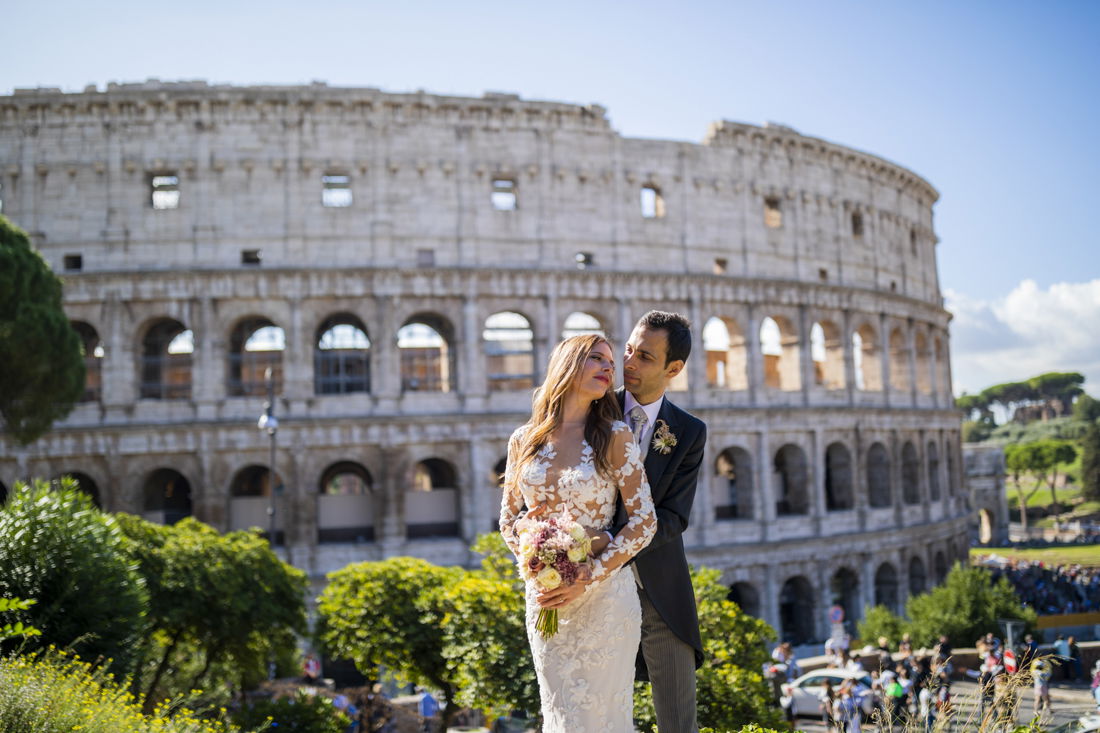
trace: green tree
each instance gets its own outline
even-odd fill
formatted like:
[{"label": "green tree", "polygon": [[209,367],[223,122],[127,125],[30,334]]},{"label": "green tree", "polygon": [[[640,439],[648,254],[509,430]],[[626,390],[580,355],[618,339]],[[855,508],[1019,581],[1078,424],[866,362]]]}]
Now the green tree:
[{"label": "green tree", "polygon": [[[1076,449],[1070,442],[1048,439],[1024,443],[1011,444],[1005,447],[1006,466],[1013,475],[1017,487],[1021,516],[1021,524],[1026,532],[1027,526],[1027,504],[1031,497],[1045,484],[1050,488],[1054,512],[1058,509],[1056,494],[1056,487],[1060,466],[1073,461],[1076,456]],[[1021,474],[1029,476],[1036,482],[1026,493],[1020,482]]]},{"label": "green tree", "polygon": [[418,558],[399,557],[377,562],[357,563],[328,575],[328,583],[318,600],[318,640],[333,657],[352,660],[365,675],[374,676],[379,665],[383,665],[415,684],[427,686],[440,691],[446,703],[444,717],[448,721],[457,709],[455,675],[443,655],[444,635],[442,620],[445,612],[441,590],[457,584],[465,574],[462,569],[439,567]]},{"label": "green tree", "polygon": [[982,395],[970,395],[965,393],[955,400],[956,407],[964,412],[965,417],[970,421],[994,426],[993,414],[990,408],[989,401]]},{"label": "green tree", "polygon": [[1100,419],[1100,401],[1087,394],[1081,394],[1076,400],[1073,405],[1073,415],[1074,419],[1085,422],[1093,423]]},{"label": "green tree", "polygon": [[968,443],[981,442],[989,438],[995,427],[991,422],[975,421],[966,421],[962,423],[961,437],[963,442]]},{"label": "green tree", "polygon": [[1027,384],[1035,393],[1036,397],[1047,405],[1056,416],[1069,414],[1075,397],[1083,393],[1082,383],[1086,380],[1082,374],[1074,372],[1065,373],[1051,372],[1038,375],[1027,380]]},{"label": "green tree", "polygon": [[270,729],[279,733],[342,733],[347,729],[349,722],[348,716],[334,706],[331,700],[325,697],[307,694],[304,690],[299,690],[295,696],[269,700],[258,700],[246,706],[233,714],[233,722],[238,726],[249,731]]},{"label": "green tree", "polygon": [[20,642],[28,651],[51,644],[70,648],[87,659],[112,659],[112,669],[125,673],[130,671],[135,649],[147,630],[144,616],[147,597],[143,579],[123,551],[123,538],[114,517],[100,512],[70,478],[51,485],[38,480],[31,486],[18,482],[0,511],[0,597],[34,599],[37,603],[21,613],[23,622],[32,624],[42,634]]},{"label": "green tree", "polygon": [[876,605],[865,609],[863,618],[857,622],[857,629],[859,638],[868,644],[876,643],[879,637],[884,637],[889,641],[896,643],[906,631],[907,625],[906,620],[883,605]]},{"label": "green tree", "polygon": [[117,518],[127,541],[125,548],[145,578],[149,593],[149,633],[141,649],[142,667],[134,682],[141,685],[147,712],[160,700],[208,684],[215,688],[262,679],[268,659],[295,649],[294,633],[305,632],[305,594],[309,583],[303,572],[280,561],[263,538],[251,530],[223,534],[189,517],[170,527],[152,523],[124,513]]},{"label": "green tree", "polygon": [[1100,500],[1100,424],[1093,422],[1089,427],[1082,441],[1082,456],[1080,474],[1080,480],[1083,494],[1090,500]]},{"label": "green tree", "polygon": [[49,429],[53,422],[68,414],[84,390],[85,371],[80,342],[62,307],[60,282],[43,259],[32,247],[26,233],[0,215],[0,385],[0,419],[14,439],[22,445],[32,442]]},{"label": "green tree", "polygon": [[[0,626],[0,642],[15,638],[22,638],[40,635],[40,631],[32,626],[23,624],[20,620],[14,623],[8,622]],[[35,601],[31,599],[26,600],[15,598],[0,598],[0,614],[15,611],[25,611],[34,605]]]}]

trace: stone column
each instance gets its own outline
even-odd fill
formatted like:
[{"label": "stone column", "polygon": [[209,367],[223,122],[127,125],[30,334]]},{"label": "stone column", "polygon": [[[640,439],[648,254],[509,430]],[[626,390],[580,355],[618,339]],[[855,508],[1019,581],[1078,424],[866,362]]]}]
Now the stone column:
[{"label": "stone column", "polygon": [[396,304],[393,297],[385,295],[375,295],[375,311],[378,315],[379,323],[378,336],[372,342],[372,390],[378,399],[381,410],[396,410],[396,400],[401,396],[401,367],[397,333],[401,324],[397,321]]},{"label": "stone column", "polygon": [[811,402],[810,397],[811,389],[815,386],[814,365],[811,349],[811,338],[810,333],[813,325],[809,323],[809,316],[805,305],[799,305],[797,326],[799,333],[799,364],[802,404],[807,407]]},{"label": "stone column", "polygon": [[481,357],[481,330],[477,315],[477,299],[476,294],[467,293],[462,299],[462,319],[461,336],[456,335],[456,346],[459,352],[461,367],[456,379],[452,380],[465,400],[472,398],[479,401],[484,399],[487,392],[487,383],[484,365],[485,361]]},{"label": "stone column", "polygon": [[406,521],[404,515],[404,496],[409,473],[411,469],[407,452],[403,447],[382,446],[386,459],[383,464],[381,485],[382,491],[382,514],[380,521],[376,520],[376,527],[379,532],[378,542],[384,557],[390,557],[400,553],[406,542]]},{"label": "stone column", "polygon": [[918,379],[917,368],[917,361],[915,335],[915,329],[912,319],[910,318],[907,325],[906,332],[906,340],[908,351],[908,362],[907,367],[909,374],[909,393],[908,398],[910,406],[917,407],[917,396],[918,392],[917,383]]},{"label": "stone column", "polygon": [[692,352],[687,364],[689,385],[690,405],[694,406],[702,403],[706,392],[706,353],[703,347],[702,334],[703,325],[701,304],[698,294],[693,292],[690,297],[690,318],[692,325]]},{"label": "stone column", "polygon": [[856,388],[856,376],[851,324],[852,318],[850,309],[844,309],[841,322],[843,345],[846,400],[849,406],[854,405],[854,395]]},{"label": "stone column", "polygon": [[313,350],[312,335],[307,332],[302,322],[302,306],[300,297],[288,297],[289,319],[286,330],[286,347],[283,355],[284,365],[284,380],[282,397],[296,411],[305,412],[305,401],[312,397],[312,354]]},{"label": "stone column", "polygon": [[195,352],[193,361],[192,398],[196,406],[196,417],[201,420],[210,420],[216,416],[216,402],[225,395],[223,372],[219,369],[225,356],[224,341],[218,337],[219,326],[214,311],[212,298],[207,295],[199,297],[194,328],[196,336]]},{"label": "stone column", "polygon": [[763,521],[763,540],[768,541],[774,533],[773,526],[776,520],[776,502],[772,478],[773,474],[771,459],[769,453],[769,435],[766,428],[756,433],[756,443],[756,485],[760,487],[759,493],[761,506],[758,517]]},{"label": "stone column", "polygon": [[749,403],[753,405],[760,404],[760,398],[763,388],[763,369],[760,337],[759,306],[749,303],[746,310],[746,342],[748,362],[747,367]]},{"label": "stone column", "polygon": [[811,497],[811,512],[814,536],[821,536],[824,523],[828,513],[825,491],[825,474],[826,470],[824,449],[822,445],[822,431],[816,428],[809,431],[810,447],[811,454],[808,461],[810,473],[808,480],[809,489],[814,493]]},{"label": "stone column", "polygon": [[891,403],[891,392],[893,388],[890,377],[892,356],[889,341],[889,334],[887,328],[887,318],[885,313],[880,313],[879,318],[880,364],[882,391],[882,404],[888,407]]}]

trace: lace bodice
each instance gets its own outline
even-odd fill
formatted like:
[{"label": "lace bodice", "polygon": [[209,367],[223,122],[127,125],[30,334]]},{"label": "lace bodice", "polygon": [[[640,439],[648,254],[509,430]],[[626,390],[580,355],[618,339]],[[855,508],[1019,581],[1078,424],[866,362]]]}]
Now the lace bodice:
[{"label": "lace bodice", "polygon": [[621,496],[629,520],[594,562],[593,580],[600,580],[619,568],[648,544],[656,531],[656,516],[640,451],[627,424],[617,420],[612,427],[612,437],[609,449],[613,471],[610,477],[597,474],[592,447],[583,439],[577,465],[562,465],[557,447],[551,442],[544,445],[516,482],[513,468],[517,459],[518,443],[525,427],[519,428],[510,438],[505,479],[506,490],[503,496],[499,523],[502,535],[512,551],[517,554],[519,549],[514,526],[525,506],[530,509],[546,505],[549,517],[567,516],[588,528],[605,529],[611,525],[616,509],[616,499]]}]

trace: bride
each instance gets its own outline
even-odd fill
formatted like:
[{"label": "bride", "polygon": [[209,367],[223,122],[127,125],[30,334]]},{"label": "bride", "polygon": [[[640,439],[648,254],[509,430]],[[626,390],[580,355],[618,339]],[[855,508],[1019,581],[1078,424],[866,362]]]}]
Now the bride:
[{"label": "bride", "polygon": [[[544,733],[633,733],[633,680],[640,635],[641,611],[634,575],[622,566],[650,542],[656,528],[656,517],[638,446],[624,421],[612,390],[614,360],[609,342],[599,335],[582,335],[565,339],[552,352],[545,381],[535,392],[531,419],[513,433],[509,443],[500,520],[501,533],[514,554],[520,550],[515,526],[525,506],[529,518],[567,517],[586,527],[603,530],[611,526],[618,497],[622,499],[629,521],[595,557],[590,579],[540,592],[530,580],[526,586],[526,627],[540,689]],[[558,609],[559,632],[545,639],[534,627],[541,607]]]}]

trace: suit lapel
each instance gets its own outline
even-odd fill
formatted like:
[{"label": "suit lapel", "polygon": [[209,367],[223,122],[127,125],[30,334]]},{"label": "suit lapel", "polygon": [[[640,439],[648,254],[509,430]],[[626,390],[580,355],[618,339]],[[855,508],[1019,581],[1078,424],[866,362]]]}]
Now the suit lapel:
[{"label": "suit lapel", "polygon": [[[651,437],[644,463],[647,477],[654,495],[655,501],[659,498],[656,493],[666,468],[673,455],[675,448],[664,454],[652,447],[653,437]],[[658,414],[658,421],[664,421],[675,436],[678,432],[678,423],[675,419],[673,408],[666,395]],[[653,435],[655,437],[658,426],[655,426]]]}]

